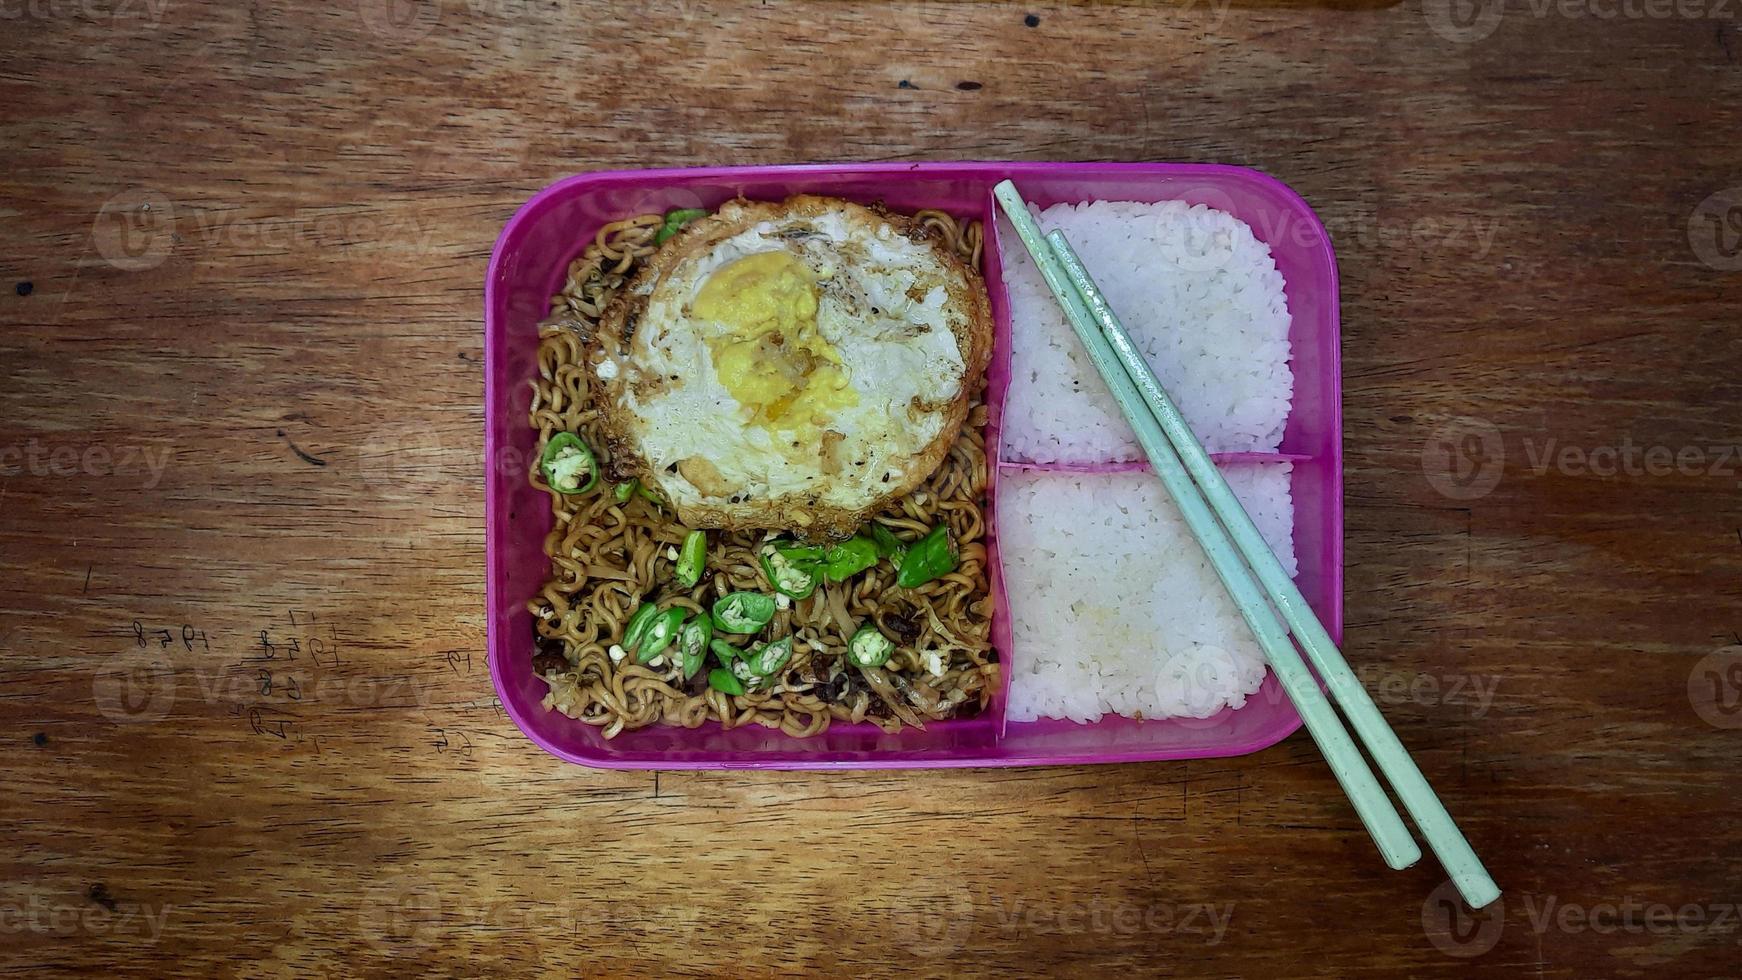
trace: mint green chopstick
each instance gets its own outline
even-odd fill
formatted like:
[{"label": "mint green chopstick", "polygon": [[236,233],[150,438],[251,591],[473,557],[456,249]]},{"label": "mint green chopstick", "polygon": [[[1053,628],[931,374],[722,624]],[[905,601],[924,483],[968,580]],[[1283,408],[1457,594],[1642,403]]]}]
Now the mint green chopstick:
[{"label": "mint green chopstick", "polygon": [[1389,867],[1396,869],[1411,866],[1421,858],[1421,851],[1309,671],[1229,539],[1196,490],[1164,432],[1143,406],[1143,399],[1064,272],[1013,185],[1005,180],[994,191],[1103,378],[1107,381],[1155,468],[1247,624],[1253,631],[1272,668]]},{"label": "mint green chopstick", "polygon": [[1055,256],[1147,406],[1147,413],[1159,423],[1183,462],[1319,674],[1326,679],[1332,695],[1471,908],[1481,908],[1496,899],[1501,892],[1414,761],[1381,714],[1314,613],[1279,562],[1151,370],[1064,236],[1056,231],[1046,238]]}]

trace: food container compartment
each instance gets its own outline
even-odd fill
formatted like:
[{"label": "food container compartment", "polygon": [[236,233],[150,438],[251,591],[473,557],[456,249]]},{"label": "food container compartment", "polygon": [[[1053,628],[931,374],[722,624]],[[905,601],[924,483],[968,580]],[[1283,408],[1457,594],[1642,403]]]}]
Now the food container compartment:
[{"label": "food container compartment", "polygon": [[[485,288],[487,631],[490,672],[505,711],[534,742],[566,761],[607,768],[905,768],[1071,764],[1228,756],[1255,751],[1279,741],[1300,726],[1298,716],[1271,675],[1243,707],[1200,720],[1136,721],[1112,717],[1088,726],[1060,720],[1005,724],[1002,696],[980,717],[887,734],[873,726],[833,724],[824,735],[800,740],[756,725],[724,732],[712,723],[693,730],[655,725],[604,740],[597,729],[541,707],[545,686],[531,671],[531,615],[525,608],[548,574],[542,543],[552,521],[546,497],[525,480],[535,434],[526,423],[537,328],[572,259],[601,225],[626,215],[684,207],[713,208],[737,195],[760,200],[814,192],[909,211],[932,207],[983,221],[988,236],[984,269],[998,332],[988,384],[989,445],[996,445],[1004,392],[1009,380],[1009,313],[1001,278],[992,186],[1008,176],[1038,205],[1095,199],[1153,201],[1176,199],[1218,207],[1244,220],[1270,245],[1284,279],[1292,320],[1294,401],[1279,453],[1230,453],[1216,458],[1222,466],[1260,466],[1290,461],[1300,588],[1335,638],[1341,639],[1342,546],[1339,349],[1336,270],[1328,238],[1312,210],[1287,187],[1258,171],[1213,165],[1033,163],[859,164],[601,172],[567,178],[538,193],[511,218],[498,239],[488,268]],[[1010,649],[1010,609],[1004,600],[995,529],[988,543],[995,600],[994,644],[1003,655]],[[1011,468],[1094,472],[1143,468],[1141,463],[1111,461],[1087,467],[999,462],[990,477]]]}]

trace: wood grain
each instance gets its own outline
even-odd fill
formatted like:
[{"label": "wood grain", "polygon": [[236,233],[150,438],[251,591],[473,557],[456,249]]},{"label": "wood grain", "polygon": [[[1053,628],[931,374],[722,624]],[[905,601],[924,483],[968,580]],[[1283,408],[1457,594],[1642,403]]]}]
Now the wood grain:
[{"label": "wood grain", "polygon": [[[1734,4],[1635,16],[1514,1],[1488,19],[1447,20],[1444,0],[1339,4],[522,2],[524,0],[1,3],[0,243],[0,770],[0,963],[26,974],[350,974],[865,975],[1450,975],[1468,970],[1553,977],[1735,974],[1742,826],[1735,804],[1742,666],[1720,650],[1742,644],[1740,261],[1718,192],[1742,187],[1742,44]],[[1387,873],[1304,737],[1244,759],[1099,768],[902,774],[612,773],[564,766],[529,744],[496,708],[483,661],[480,292],[489,245],[517,204],[558,176],[599,167],[933,158],[1209,160],[1264,168],[1300,190],[1332,227],[1342,266],[1347,467],[1348,652],[1507,892],[1494,915],[1452,920],[1433,864]],[[1605,467],[1626,446],[1692,453],[1682,468]]]}]

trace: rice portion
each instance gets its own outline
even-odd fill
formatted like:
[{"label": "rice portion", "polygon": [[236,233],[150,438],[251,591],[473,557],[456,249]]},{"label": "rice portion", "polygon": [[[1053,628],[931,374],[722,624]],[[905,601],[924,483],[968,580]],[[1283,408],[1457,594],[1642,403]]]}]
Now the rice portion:
[{"label": "rice portion", "polygon": [[[1289,340],[1290,317],[1281,275],[1267,245],[1257,240],[1248,224],[1220,210],[1176,201],[1153,204],[1098,201],[1084,204],[1059,204],[1036,213],[1042,229],[1064,231],[1194,432],[1210,452],[1275,451],[1280,444],[1293,390]],[[1004,458],[1037,462],[1097,462],[1143,458],[1134,436],[1014,231],[1000,219],[1002,258],[1012,317],[1012,383],[1003,416]]]},{"label": "rice portion", "polygon": [[[1262,652],[1159,479],[1149,472],[1084,474],[1007,471],[1000,475],[997,520],[1013,633],[1009,719],[1063,718],[1092,723],[1108,713],[1151,719],[1179,716],[1204,719],[1226,707],[1240,707],[1262,682],[1267,666]],[[1223,467],[1222,472],[1290,576],[1296,575],[1289,462]]]}]

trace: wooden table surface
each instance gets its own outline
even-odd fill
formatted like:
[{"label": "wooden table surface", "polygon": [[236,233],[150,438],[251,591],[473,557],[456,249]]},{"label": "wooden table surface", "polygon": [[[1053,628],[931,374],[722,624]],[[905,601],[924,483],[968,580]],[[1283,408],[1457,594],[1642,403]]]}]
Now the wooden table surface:
[{"label": "wooden table surface", "polygon": [[[31,973],[700,975],[1211,974],[1643,976],[1735,974],[1742,959],[1742,822],[1737,806],[1742,690],[1742,340],[1742,37],[1736,0],[1099,4],[705,2],[22,0],[0,4],[0,277],[0,869],[0,964]],[[1094,768],[871,773],[615,773],[562,765],[523,738],[496,704],[484,661],[480,292],[490,244],[518,204],[557,177],[600,167],[944,158],[1214,161],[1262,168],[1294,186],[1326,219],[1341,260],[1346,430],[1347,653],[1507,892],[1484,914],[1456,913],[1434,861],[1388,873],[1305,735],[1246,758]]]}]

